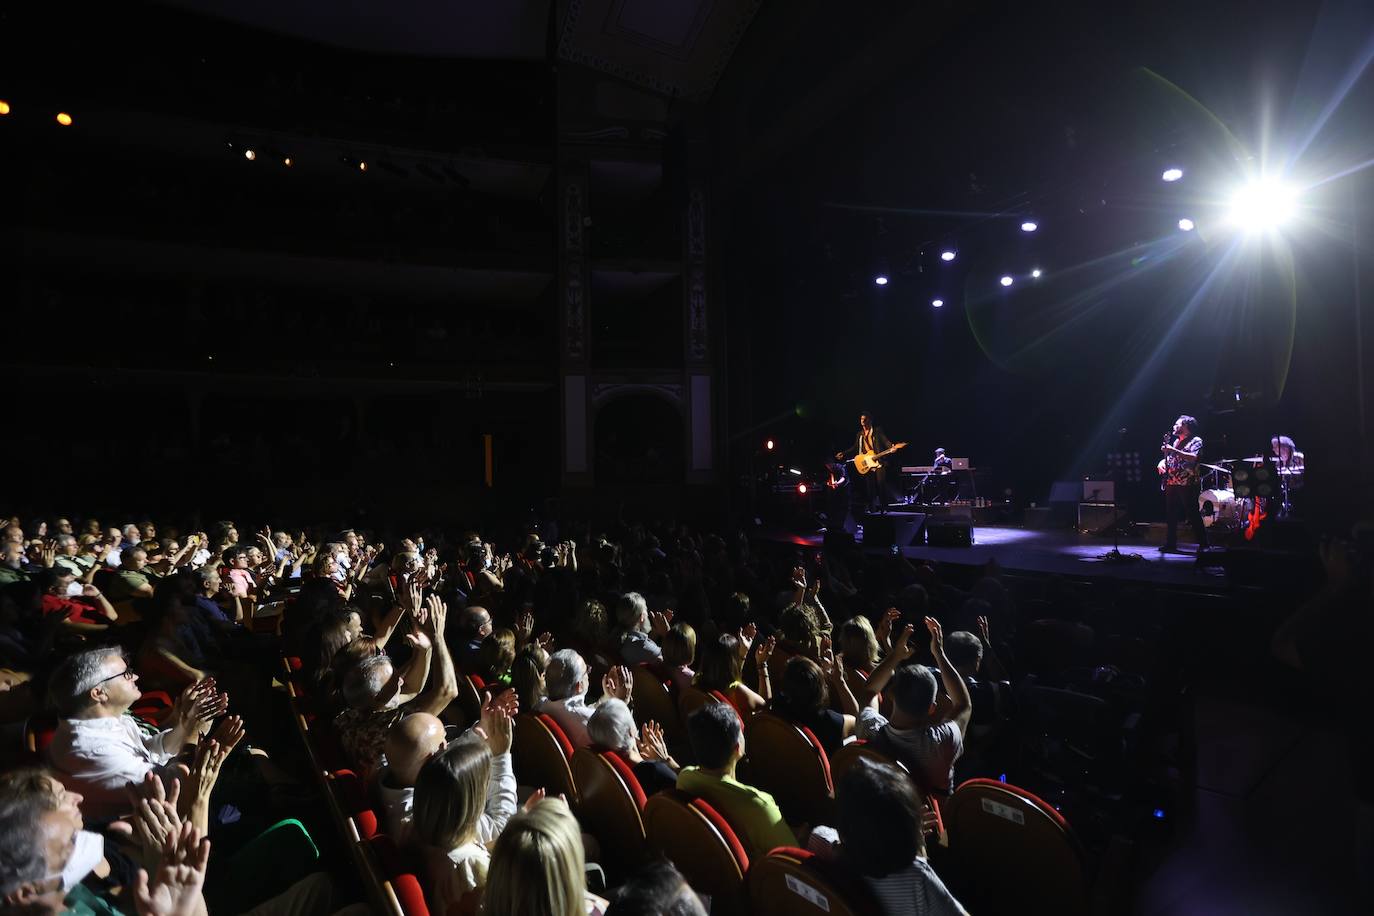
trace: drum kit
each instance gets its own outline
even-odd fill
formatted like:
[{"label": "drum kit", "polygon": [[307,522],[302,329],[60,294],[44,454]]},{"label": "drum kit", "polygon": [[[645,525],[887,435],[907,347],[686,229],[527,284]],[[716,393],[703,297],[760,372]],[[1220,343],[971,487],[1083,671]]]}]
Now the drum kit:
[{"label": "drum kit", "polygon": [[[1237,459],[1223,459],[1215,464],[1201,463],[1201,490],[1199,496],[1199,509],[1204,525],[1230,531],[1246,527],[1250,519],[1276,516],[1283,519],[1291,512],[1290,492],[1302,488],[1303,468],[1274,467],[1272,457],[1256,456]],[[1267,481],[1277,480],[1277,488]]]}]

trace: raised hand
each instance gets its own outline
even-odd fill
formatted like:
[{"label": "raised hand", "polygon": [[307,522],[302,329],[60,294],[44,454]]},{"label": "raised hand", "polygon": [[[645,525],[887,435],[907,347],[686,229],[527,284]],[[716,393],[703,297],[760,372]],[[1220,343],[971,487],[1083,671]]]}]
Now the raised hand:
[{"label": "raised hand", "polygon": [[546,790],[542,787],[537,789],[528,796],[523,806],[523,810],[527,812],[534,810],[546,795]]},{"label": "raised hand", "polygon": [[914,633],[914,625],[908,624],[902,630],[893,645],[891,651],[896,657],[899,662],[903,661],[911,657],[915,651],[915,647],[910,644],[910,640]]},{"label": "raised hand", "polygon": [[807,586],[807,579],[804,567],[800,566],[795,566],[792,571],[791,581],[793,586],[800,589],[805,589]]},{"label": "raised hand", "polygon": [[667,634],[670,627],[671,611],[663,612],[650,612],[649,616],[650,622],[650,633],[656,638],[661,638]]},{"label": "raised hand", "polygon": [[927,617],[923,620],[930,635],[930,649],[932,654],[938,658],[939,654],[943,651],[943,637],[941,625],[934,617]]},{"label": "raised hand", "polygon": [[647,760],[661,760],[666,762],[671,759],[664,736],[663,729],[656,721],[651,720],[643,724],[638,742],[638,749],[642,757]]},{"label": "raised hand", "polygon": [[516,620],[516,637],[517,643],[522,644],[528,641],[533,632],[534,624],[534,618],[532,612],[526,611],[518,616]]},{"label": "raised hand", "polygon": [[602,685],[604,694],[624,701],[629,699],[631,685],[631,676],[628,666],[614,666],[603,677]]},{"label": "raised hand", "polygon": [[140,868],[133,891],[134,905],[139,916],[196,916],[205,912],[205,903],[202,892],[208,862],[210,843],[190,822],[186,822],[168,836],[162,847],[162,860],[151,881],[147,871]]},{"label": "raised hand", "polygon": [[430,622],[429,626],[430,632],[441,639],[446,630],[447,606],[437,595],[431,595],[426,601],[426,605]]},{"label": "raised hand", "polygon": [[488,692],[484,692],[481,710],[482,715],[486,715],[489,708],[503,710],[508,716],[513,717],[519,713],[518,693],[512,688],[507,688],[493,696]]},{"label": "raised hand", "polygon": [[[513,737],[512,713],[508,705],[495,703],[488,695],[481,711],[480,727],[486,736],[488,746],[493,756],[509,752]],[[512,689],[505,693],[514,693]]]},{"label": "raised hand", "polygon": [[770,636],[765,639],[758,642],[755,649],[756,665],[762,670],[775,649],[777,641],[775,637]]},{"label": "raised hand", "polygon": [[978,616],[976,622],[980,637],[985,645],[991,645],[989,622],[986,616]]},{"label": "raised hand", "polygon": [[422,630],[406,634],[403,638],[407,645],[417,651],[425,651],[432,650],[433,646],[433,642],[428,634]]}]

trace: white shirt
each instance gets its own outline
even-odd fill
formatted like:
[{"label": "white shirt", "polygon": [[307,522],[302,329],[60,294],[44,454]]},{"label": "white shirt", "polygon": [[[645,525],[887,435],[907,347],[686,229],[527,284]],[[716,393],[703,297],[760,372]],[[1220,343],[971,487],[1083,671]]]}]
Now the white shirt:
[{"label": "white shirt", "polygon": [[549,714],[563,729],[574,748],[590,747],[592,742],[586,726],[594,711],[594,707],[586,705],[585,696],[577,696],[561,700],[546,700],[537,707],[537,711]]},{"label": "white shirt", "polygon": [[118,717],[60,720],[48,753],[52,764],[64,774],[63,784],[83,795],[82,813],[87,821],[98,822],[130,813],[130,805],[124,791],[127,784],[140,782],[148,772],[167,763],[178,749],[166,747],[166,741],[172,730],[144,733],[132,717],[125,715]]},{"label": "white shirt", "polygon": [[[495,841],[516,809],[517,789],[510,753],[493,756],[485,809],[480,816],[477,829],[477,842],[488,846]],[[413,818],[414,787],[394,788],[387,785],[385,767],[378,778],[379,793],[383,802],[386,831],[399,842],[407,841]]]}]

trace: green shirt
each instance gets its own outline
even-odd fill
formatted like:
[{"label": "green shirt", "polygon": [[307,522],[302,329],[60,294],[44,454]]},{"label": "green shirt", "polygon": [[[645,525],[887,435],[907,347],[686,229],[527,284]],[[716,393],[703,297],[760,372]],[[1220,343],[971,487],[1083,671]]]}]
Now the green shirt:
[{"label": "green shirt", "polygon": [[145,586],[151,585],[149,577],[143,573],[127,569],[119,569],[111,580],[107,597],[110,601],[119,601],[132,597]]},{"label": "green shirt", "polygon": [[118,910],[102,897],[80,883],[72,888],[64,899],[64,914],[76,914],[76,916],[122,916]]},{"label": "green shirt", "polygon": [[14,569],[6,565],[7,566],[0,566],[0,586],[9,585],[18,582],[27,581],[28,577],[23,571]]},{"label": "green shirt", "polygon": [[750,856],[762,856],[778,846],[797,846],[796,837],[770,794],[739,782],[731,777],[718,777],[705,772],[698,767],[685,767],[679,774],[676,788],[691,795],[700,797],[717,809],[739,835]]}]

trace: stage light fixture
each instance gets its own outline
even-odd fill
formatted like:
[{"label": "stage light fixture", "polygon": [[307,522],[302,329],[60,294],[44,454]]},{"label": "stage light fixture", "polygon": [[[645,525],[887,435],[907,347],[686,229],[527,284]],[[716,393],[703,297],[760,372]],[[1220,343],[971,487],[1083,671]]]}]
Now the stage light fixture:
[{"label": "stage light fixture", "polygon": [[765,445],[766,450],[774,450],[775,446],[775,441],[771,438],[766,440]]},{"label": "stage light fixture", "polygon": [[368,165],[366,161],[359,161],[358,166],[360,171],[366,172],[368,168]]},{"label": "stage light fixture", "polygon": [[1186,232],[1191,231],[1195,228],[1195,222],[1187,218],[1183,218],[1178,221],[1178,228],[1182,231]]},{"label": "stage light fixture", "polygon": [[1183,170],[1176,167],[1171,167],[1163,172],[1161,176],[1162,180],[1166,182],[1174,182],[1180,180],[1183,176]]},{"label": "stage light fixture", "polygon": [[250,148],[244,151],[244,158],[249,161],[255,161],[256,157],[256,151]]},{"label": "stage light fixture", "polygon": [[888,277],[884,275],[877,275],[874,279],[875,284],[879,286],[886,286],[889,281]]},{"label": "stage light fixture", "polygon": [[808,489],[806,484],[803,483],[798,485],[797,490],[799,494],[804,495],[806,494]]},{"label": "stage light fixture", "polygon": [[942,261],[951,262],[956,259],[956,252],[953,250],[943,250],[940,256]]},{"label": "stage light fixture", "polygon": [[1031,274],[1032,278],[1039,279],[1042,275],[1042,271],[1037,268],[1032,270]]},{"label": "stage light fixture", "polygon": [[931,303],[932,307],[937,308],[941,308],[945,304],[943,299],[937,298],[934,298]]},{"label": "stage light fixture", "polygon": [[0,100],[0,116],[10,115],[11,110],[11,106],[6,100]]},{"label": "stage light fixture", "polygon": [[1013,277],[1008,275],[1001,277],[999,283],[1004,287],[1009,287],[1014,283]]},{"label": "stage light fixture", "polygon": [[71,126],[73,123],[73,119],[71,115],[65,112],[59,112],[56,116],[57,123],[62,126]]},{"label": "stage light fixture", "polygon": [[794,476],[802,477],[802,471],[798,469],[794,468],[788,468],[788,472]]},{"label": "stage light fixture", "polygon": [[293,165],[293,161],[291,157],[288,156],[283,158],[283,165],[288,168]]},{"label": "stage light fixture", "polygon": [[1038,223],[1028,220],[1021,224],[1021,229],[1023,232],[1030,233],[1035,232],[1038,228]]},{"label": "stage light fixture", "polygon": [[1249,232],[1278,228],[1293,215],[1296,202],[1296,190],[1274,179],[1261,179],[1238,190],[1231,198],[1227,221],[1237,228]]}]

